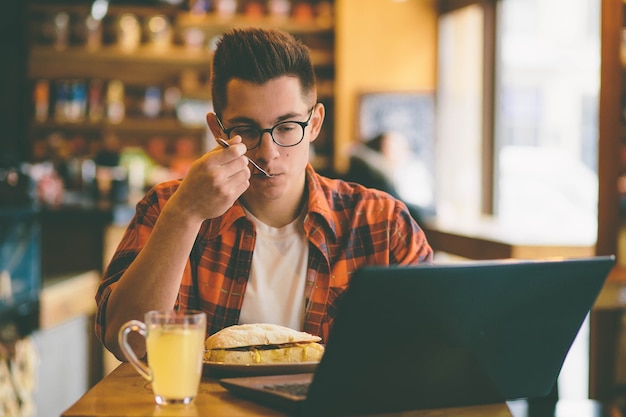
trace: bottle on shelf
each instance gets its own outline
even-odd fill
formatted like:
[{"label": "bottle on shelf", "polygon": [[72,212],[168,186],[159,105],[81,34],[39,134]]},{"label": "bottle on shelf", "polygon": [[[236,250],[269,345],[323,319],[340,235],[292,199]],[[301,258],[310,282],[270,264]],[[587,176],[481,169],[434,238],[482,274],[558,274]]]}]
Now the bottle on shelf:
[{"label": "bottle on shelf", "polygon": [[117,41],[118,45],[123,52],[130,53],[135,51],[139,47],[141,40],[141,27],[138,19],[135,15],[128,13],[124,13],[119,19],[117,26]]},{"label": "bottle on shelf", "polygon": [[161,89],[156,86],[150,86],[146,88],[143,104],[143,111],[144,115],[150,118],[155,118],[159,116],[161,112],[162,103],[161,98]]},{"label": "bottle on shelf", "polygon": [[237,0],[215,0],[214,5],[214,9],[217,15],[224,18],[230,18],[234,16],[237,11]]},{"label": "bottle on shelf", "polygon": [[35,85],[33,96],[34,100],[35,114],[35,120],[38,122],[44,122],[48,119],[50,94],[49,90],[50,88],[49,81],[44,79],[37,81]]},{"label": "bottle on shelf", "polygon": [[170,48],[172,40],[172,30],[171,25],[167,17],[163,15],[156,15],[148,18],[147,31],[149,35],[150,44],[155,51],[164,51]]},{"label": "bottle on shelf", "polygon": [[117,79],[110,81],[108,84],[106,102],[107,110],[106,112],[108,121],[114,124],[120,123],[124,119],[126,110],[124,96],[125,98],[124,86],[123,82]]},{"label": "bottle on shelf", "polygon": [[291,10],[291,4],[290,0],[268,0],[267,6],[269,14],[272,18],[286,19],[289,17]]},{"label": "bottle on shelf", "polygon": [[67,120],[74,123],[83,121],[85,117],[86,113],[87,103],[86,90],[85,83],[80,80],[76,80],[71,83],[71,95],[68,108]]},{"label": "bottle on shelf", "polygon": [[70,25],[70,15],[66,12],[60,12],[55,15],[53,19],[54,29],[54,45],[56,49],[61,50],[66,49],[69,43]]},{"label": "bottle on shelf", "polygon": [[86,35],[85,46],[87,50],[92,52],[96,51],[100,49],[102,45],[102,21],[95,18],[90,14],[85,20],[85,25]]},{"label": "bottle on shelf", "polygon": [[103,119],[104,115],[103,94],[104,84],[101,79],[92,79],[89,84],[88,97],[88,117],[89,121],[95,123],[99,122]]},{"label": "bottle on shelf", "polygon": [[69,81],[65,80],[60,80],[56,82],[56,86],[55,90],[56,94],[54,100],[54,117],[56,122],[63,123],[68,120],[67,116],[69,112],[69,105],[71,93],[71,87]]}]

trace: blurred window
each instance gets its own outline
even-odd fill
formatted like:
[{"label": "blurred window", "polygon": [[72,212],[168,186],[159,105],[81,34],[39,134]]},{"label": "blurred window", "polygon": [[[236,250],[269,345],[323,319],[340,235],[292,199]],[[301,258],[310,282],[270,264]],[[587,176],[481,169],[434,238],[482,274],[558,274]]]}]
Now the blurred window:
[{"label": "blurred window", "polygon": [[[439,22],[439,50],[437,100],[436,186],[438,215],[456,220],[474,219],[491,213],[502,223],[523,234],[540,236],[557,232],[563,237],[581,243],[594,244],[597,233],[597,191],[598,103],[600,72],[600,0],[502,0],[496,2],[493,17],[481,3],[450,9],[441,14]],[[495,29],[494,49],[489,50],[489,20]]]}]

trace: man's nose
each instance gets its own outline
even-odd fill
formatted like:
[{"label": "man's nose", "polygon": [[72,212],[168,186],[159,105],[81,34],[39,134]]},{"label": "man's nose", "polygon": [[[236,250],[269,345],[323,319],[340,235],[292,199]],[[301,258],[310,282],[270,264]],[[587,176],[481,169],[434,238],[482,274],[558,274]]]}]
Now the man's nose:
[{"label": "man's nose", "polygon": [[274,157],[278,154],[278,147],[280,146],[275,143],[271,134],[269,131],[262,132],[259,146],[257,150],[258,150],[259,157],[268,161]]}]

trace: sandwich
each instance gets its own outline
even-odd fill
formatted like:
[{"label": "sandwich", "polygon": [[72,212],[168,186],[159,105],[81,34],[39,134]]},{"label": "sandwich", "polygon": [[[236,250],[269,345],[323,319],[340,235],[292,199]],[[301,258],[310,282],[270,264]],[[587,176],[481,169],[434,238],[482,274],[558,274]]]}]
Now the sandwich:
[{"label": "sandwich", "polygon": [[319,362],[324,352],[324,346],[320,345],[321,338],[310,334],[274,324],[257,323],[230,326],[208,337],[205,342],[205,348],[204,361],[232,364],[296,363],[301,362]]}]

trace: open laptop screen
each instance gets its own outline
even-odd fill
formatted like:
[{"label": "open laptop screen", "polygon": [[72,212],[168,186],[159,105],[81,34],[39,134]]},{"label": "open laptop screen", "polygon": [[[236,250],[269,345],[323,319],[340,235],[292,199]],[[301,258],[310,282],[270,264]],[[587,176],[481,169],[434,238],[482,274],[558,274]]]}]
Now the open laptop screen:
[{"label": "open laptop screen", "polygon": [[492,403],[519,398],[539,397],[548,394],[556,380],[568,351],[580,327],[593,304],[614,262],[613,256],[547,261],[469,261],[456,264],[383,267],[368,267],[357,271],[338,308],[338,313],[322,360],[317,369],[305,403],[306,415],[348,415]]}]

